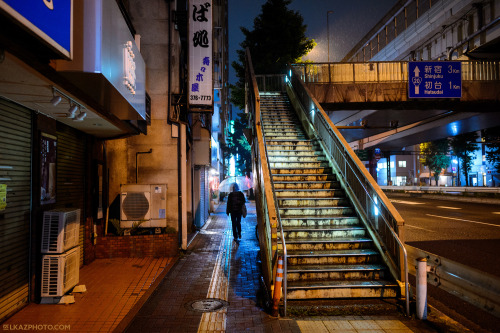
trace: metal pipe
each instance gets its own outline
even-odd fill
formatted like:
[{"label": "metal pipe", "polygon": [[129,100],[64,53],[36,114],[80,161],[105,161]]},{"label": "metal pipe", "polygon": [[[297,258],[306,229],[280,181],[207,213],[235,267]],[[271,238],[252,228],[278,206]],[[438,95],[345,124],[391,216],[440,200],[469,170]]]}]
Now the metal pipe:
[{"label": "metal pipe", "polygon": [[416,312],[417,318],[423,320],[427,319],[427,258],[418,258],[417,261],[416,287]]},{"label": "metal pipe", "polygon": [[138,181],[138,155],[141,154],[147,154],[152,153],[152,147],[149,151],[145,152],[136,152],[135,165],[136,169],[136,185]]}]

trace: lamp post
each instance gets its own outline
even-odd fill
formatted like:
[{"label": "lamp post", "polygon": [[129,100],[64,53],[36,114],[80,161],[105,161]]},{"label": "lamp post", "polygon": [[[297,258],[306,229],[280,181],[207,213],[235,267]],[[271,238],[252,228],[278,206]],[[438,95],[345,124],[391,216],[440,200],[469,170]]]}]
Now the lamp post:
[{"label": "lamp post", "polygon": [[327,11],[327,36],[328,52],[328,62],[330,62],[330,45],[329,28],[329,14],[333,13],[333,11]]}]

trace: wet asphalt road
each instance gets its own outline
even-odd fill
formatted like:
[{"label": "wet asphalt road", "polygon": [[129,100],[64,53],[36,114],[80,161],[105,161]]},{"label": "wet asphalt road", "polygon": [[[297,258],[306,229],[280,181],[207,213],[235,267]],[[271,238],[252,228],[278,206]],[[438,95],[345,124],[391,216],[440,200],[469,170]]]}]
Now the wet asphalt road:
[{"label": "wet asphalt road", "polygon": [[[405,221],[405,238],[407,244],[491,274],[500,277],[500,205],[485,204],[418,198],[394,197],[388,196]],[[497,318],[438,288],[428,285],[429,304],[468,327],[472,332],[500,332],[500,318]],[[414,286],[414,278],[410,277],[410,280]]]},{"label": "wet asphalt road", "polygon": [[463,264],[500,277],[500,205],[495,205],[415,198],[390,197],[391,201],[405,220],[405,235],[406,243],[413,246]]}]

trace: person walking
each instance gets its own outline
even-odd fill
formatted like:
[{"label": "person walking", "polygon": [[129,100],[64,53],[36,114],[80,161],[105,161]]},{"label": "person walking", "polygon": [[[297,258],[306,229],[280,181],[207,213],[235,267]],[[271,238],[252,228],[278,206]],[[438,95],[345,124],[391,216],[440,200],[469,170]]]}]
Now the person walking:
[{"label": "person walking", "polygon": [[232,192],[228,196],[227,204],[226,209],[226,214],[231,216],[233,235],[235,240],[241,239],[241,220],[243,212],[243,207],[245,204],[245,197],[243,193],[239,191],[239,187],[236,182],[233,185]]}]

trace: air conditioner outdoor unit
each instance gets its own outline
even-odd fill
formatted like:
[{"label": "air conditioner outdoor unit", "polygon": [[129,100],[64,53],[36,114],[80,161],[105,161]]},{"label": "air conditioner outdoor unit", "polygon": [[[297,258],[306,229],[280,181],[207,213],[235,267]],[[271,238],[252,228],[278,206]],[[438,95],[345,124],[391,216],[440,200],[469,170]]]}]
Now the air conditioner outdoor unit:
[{"label": "air conditioner outdoor unit", "polygon": [[167,227],[166,211],[167,185],[163,184],[152,184],[148,185],[136,184],[121,184],[121,201],[120,228],[132,228],[134,224],[141,223],[138,227],[147,228]]},{"label": "air conditioner outdoor unit", "polygon": [[52,254],[44,255],[42,258],[42,278],[41,297],[58,297],[62,296],[71,289],[78,284],[79,280],[80,248],[76,247],[63,254],[54,255]]},{"label": "air conditioner outdoor unit", "polygon": [[41,251],[43,253],[62,253],[69,249],[78,245],[79,241],[80,213],[80,209],[58,209],[45,212],[43,216]]}]

